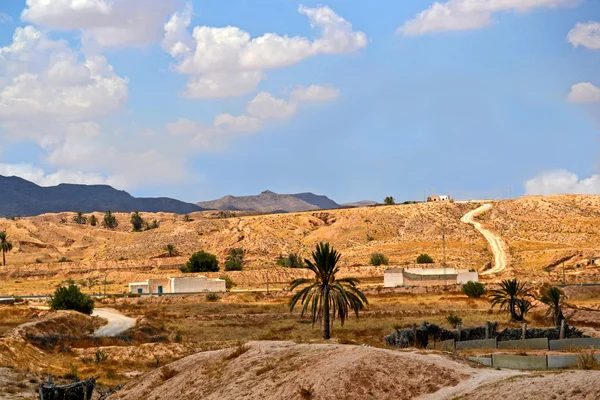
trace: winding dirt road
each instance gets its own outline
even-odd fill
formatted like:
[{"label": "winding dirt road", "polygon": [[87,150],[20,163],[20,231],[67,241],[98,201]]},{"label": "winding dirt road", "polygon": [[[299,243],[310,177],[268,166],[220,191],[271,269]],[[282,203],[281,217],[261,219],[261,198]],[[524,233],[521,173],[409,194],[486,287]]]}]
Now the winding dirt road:
[{"label": "winding dirt road", "polygon": [[105,337],[116,336],[135,326],[136,324],[136,320],[125,316],[115,310],[103,308],[95,309],[92,315],[107,319],[109,323],[101,327],[94,332],[94,337]]},{"label": "winding dirt road", "polygon": [[480,207],[467,213],[461,219],[462,223],[472,224],[476,230],[482,234],[488,242],[494,257],[492,269],[482,272],[482,275],[494,274],[502,271],[506,268],[507,262],[507,258],[505,250],[506,247],[501,238],[492,232],[483,228],[482,224],[474,220],[474,217],[492,208],[492,204],[485,204]]}]

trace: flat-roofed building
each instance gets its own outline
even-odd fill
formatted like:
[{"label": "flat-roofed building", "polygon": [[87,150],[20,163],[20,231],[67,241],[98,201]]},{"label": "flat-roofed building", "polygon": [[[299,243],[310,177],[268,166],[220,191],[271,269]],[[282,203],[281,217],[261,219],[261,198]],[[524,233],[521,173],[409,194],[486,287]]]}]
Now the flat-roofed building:
[{"label": "flat-roofed building", "polygon": [[212,279],[205,276],[182,276],[178,277],[174,277],[155,279],[149,279],[145,282],[137,282],[128,284],[130,293],[149,294],[178,293],[220,292],[226,291],[226,284],[225,280],[219,279]]},{"label": "flat-roofed building", "polygon": [[469,281],[478,281],[478,273],[474,271],[464,270],[460,270],[453,268],[428,268],[417,267],[413,268],[390,268],[384,271],[384,287],[413,286],[433,286],[457,284],[463,284]]}]

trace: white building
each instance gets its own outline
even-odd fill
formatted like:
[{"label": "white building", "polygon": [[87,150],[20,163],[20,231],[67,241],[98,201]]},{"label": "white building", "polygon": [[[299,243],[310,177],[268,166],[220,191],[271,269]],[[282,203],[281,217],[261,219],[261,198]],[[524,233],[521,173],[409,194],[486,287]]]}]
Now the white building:
[{"label": "white building", "polygon": [[178,293],[218,292],[226,292],[226,284],[225,280],[219,279],[210,279],[204,276],[181,276],[179,277],[174,277],[155,279],[149,279],[145,282],[129,283],[129,289],[130,293],[149,294]]},{"label": "white building", "polygon": [[384,287],[413,286],[433,286],[444,285],[463,284],[469,281],[478,282],[478,273],[467,270],[458,270],[454,268],[428,268],[416,267],[414,268],[390,268],[384,271]]}]

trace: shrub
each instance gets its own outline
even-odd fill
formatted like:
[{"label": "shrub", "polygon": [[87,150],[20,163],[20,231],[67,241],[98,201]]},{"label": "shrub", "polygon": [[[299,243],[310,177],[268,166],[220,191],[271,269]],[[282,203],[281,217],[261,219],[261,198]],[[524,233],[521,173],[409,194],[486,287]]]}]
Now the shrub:
[{"label": "shrub", "polygon": [[98,349],[95,354],[95,362],[96,364],[100,364],[108,360],[109,356],[107,353],[102,350]]},{"label": "shrub", "polygon": [[94,302],[89,296],[81,292],[78,286],[72,283],[67,286],[59,286],[56,290],[50,301],[50,307],[55,310],[74,310],[88,315],[92,313],[94,308]]},{"label": "shrub", "polygon": [[134,211],[131,215],[130,221],[134,232],[139,232],[141,231],[143,226],[144,226],[144,221],[140,214],[139,215],[139,211]]},{"label": "shrub", "polygon": [[233,287],[237,286],[237,284],[231,280],[231,279],[228,275],[224,275],[219,278],[220,279],[225,280],[226,284],[226,288],[227,290],[231,290]]},{"label": "shrub", "polygon": [[202,251],[200,251],[193,254],[190,258],[187,264],[183,267],[181,269],[182,272],[187,272],[191,273],[200,272],[218,272],[219,270],[218,261],[215,255]]},{"label": "shrub", "polygon": [[459,316],[453,313],[451,313],[446,316],[446,318],[447,322],[454,328],[455,328],[460,324],[462,323],[462,318]]},{"label": "shrub", "polygon": [[416,260],[417,263],[420,264],[429,264],[434,263],[434,262],[433,258],[429,255],[425,253],[420,255],[419,255]]},{"label": "shrub", "polygon": [[373,255],[372,253],[370,260],[370,264],[374,266],[387,265],[388,265],[389,261],[387,257],[384,254],[380,253],[374,253]]},{"label": "shrub", "polygon": [[183,217],[183,221],[186,222],[190,222],[194,221],[189,214],[185,214]]},{"label": "shrub", "polygon": [[220,297],[215,293],[207,293],[205,297],[206,301],[212,302],[219,301],[220,299]]},{"label": "shrub", "polygon": [[58,261],[59,263],[72,262],[72,260],[68,259],[69,258],[62,256],[64,257],[61,257]]},{"label": "shrub", "polygon": [[87,217],[82,213],[84,212],[77,212],[77,213],[73,218],[73,222],[75,222],[77,224],[86,224],[87,222]]},{"label": "shrub", "polygon": [[77,367],[71,364],[69,372],[67,372],[64,376],[64,378],[70,380],[74,382],[78,382],[80,380]]},{"label": "shrub", "polygon": [[303,258],[296,253],[291,253],[286,257],[282,256],[281,254],[277,260],[277,264],[283,267],[294,268],[305,268],[305,264]]},{"label": "shrub", "polygon": [[243,249],[237,248],[233,248],[235,249],[231,249],[225,261],[225,271],[242,271],[242,265],[243,261],[244,253]]},{"label": "shrub", "polygon": [[385,197],[384,202],[385,205],[395,205],[395,199],[391,196],[387,196],[389,197]]},{"label": "shrub", "polygon": [[37,263],[43,263],[43,260],[39,258],[38,258],[34,261]]},{"label": "shrub", "polygon": [[177,334],[175,337],[175,341],[176,343],[180,343],[184,340],[183,339],[181,334]]},{"label": "shrub", "polygon": [[118,222],[116,218],[113,213],[110,210],[105,213],[102,224],[104,228],[112,229],[116,228],[118,226]]},{"label": "shrub", "polygon": [[478,298],[485,294],[487,290],[486,291],[485,285],[479,282],[469,281],[468,282],[462,285],[462,293],[471,298]]},{"label": "shrub", "polygon": [[89,222],[91,226],[96,226],[98,222],[96,217],[94,216],[96,215],[91,215],[89,219]]},{"label": "shrub", "polygon": [[594,349],[587,351],[580,351],[577,355],[578,365],[581,369],[586,370],[592,370],[598,368],[598,362],[595,357],[595,353]]}]

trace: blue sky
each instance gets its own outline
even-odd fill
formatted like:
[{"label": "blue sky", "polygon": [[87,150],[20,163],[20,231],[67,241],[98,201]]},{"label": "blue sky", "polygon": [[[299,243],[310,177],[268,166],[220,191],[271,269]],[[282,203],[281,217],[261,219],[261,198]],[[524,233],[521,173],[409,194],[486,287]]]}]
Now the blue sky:
[{"label": "blue sky", "polygon": [[40,0],[0,2],[0,150],[0,175],[18,175],[43,185],[62,183],[107,183],[140,196],[168,196],[194,202],[223,196],[254,194],[267,189],[282,193],[313,191],[342,202],[393,196],[398,200],[420,200],[424,194],[448,193],[457,198],[506,197],[511,194],[600,193],[598,154],[600,110],[600,3],[592,0],[481,0],[476,6],[464,0],[399,2],[234,0],[185,2],[177,0],[56,0],[49,5]]}]

